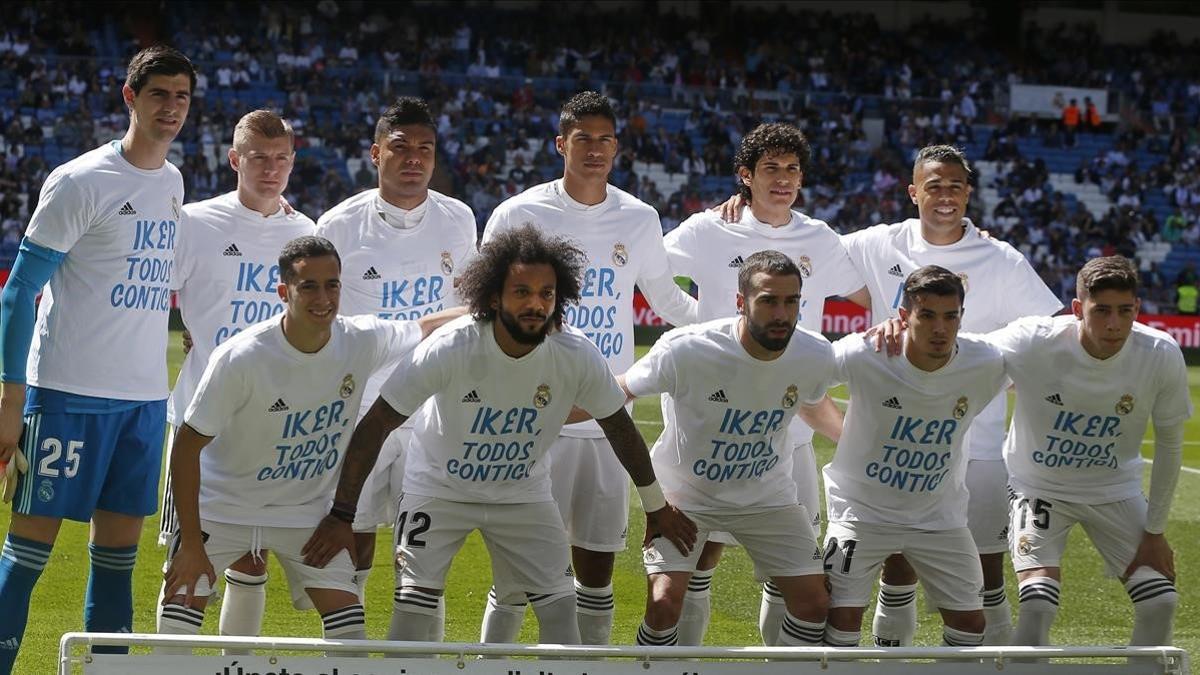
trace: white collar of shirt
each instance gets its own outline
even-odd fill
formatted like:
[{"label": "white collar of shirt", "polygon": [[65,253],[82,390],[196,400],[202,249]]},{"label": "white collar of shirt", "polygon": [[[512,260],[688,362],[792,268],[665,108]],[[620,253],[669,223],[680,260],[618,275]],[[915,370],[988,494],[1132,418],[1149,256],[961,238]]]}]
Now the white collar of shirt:
[{"label": "white collar of shirt", "polygon": [[553,187],[556,192],[567,206],[573,209],[586,212],[591,211],[597,211],[603,208],[608,202],[607,187],[606,188],[606,196],[605,200],[593,205],[584,204],[576,200],[569,195],[561,178],[554,182]]},{"label": "white collar of shirt", "polygon": [[411,229],[420,225],[426,212],[429,201],[428,198],[416,207],[408,210],[397,207],[384,200],[380,195],[376,194],[374,201],[376,210],[382,220],[392,227],[399,229]]}]

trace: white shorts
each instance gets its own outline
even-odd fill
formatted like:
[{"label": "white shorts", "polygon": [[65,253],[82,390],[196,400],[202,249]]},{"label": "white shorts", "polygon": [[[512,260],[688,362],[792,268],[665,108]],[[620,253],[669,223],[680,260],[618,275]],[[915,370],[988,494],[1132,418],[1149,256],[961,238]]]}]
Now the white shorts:
[{"label": "white shorts", "polygon": [[992,460],[970,459],[967,465],[965,482],[969,492],[968,509],[968,526],[980,554],[1004,553],[1009,547],[1008,538],[1009,514],[1008,475],[1003,459]]},{"label": "white shorts", "polygon": [[438,498],[404,494],[399,501],[399,514],[395,529],[397,587],[415,587],[443,589],[452,560],[472,531],[479,530],[490,555],[496,583],[506,589],[539,595],[574,592],[566,532],[557,509],[552,502],[516,504],[491,504],[454,502]]},{"label": "white shorts", "polygon": [[168,424],[165,445],[163,467],[164,465],[163,491],[160,509],[159,531],[157,540],[158,546],[166,546],[170,543],[177,528],[177,515],[174,508],[173,490],[170,475],[170,471],[172,452],[177,427]]},{"label": "white shorts", "polygon": [[1134,558],[1146,525],[1147,507],[1146,499],[1140,496],[1105,504],[1085,504],[1015,492],[1012,507],[1012,557],[1015,570],[1020,571],[1042,567],[1060,567],[1070,531],[1077,522],[1081,525],[1104,561],[1107,573],[1114,577],[1120,577]]},{"label": "white shorts", "polygon": [[[347,550],[339,551],[323,569],[305,565],[300,551],[316,528],[263,527],[232,524],[201,520],[201,528],[205,541],[205,551],[218,577],[235,562],[246,554],[271,550],[285,571],[295,609],[308,609],[313,608],[305,590],[310,588],[339,590],[358,595],[358,588],[354,581],[355,569]],[[213,593],[210,581],[202,575],[196,586],[195,595],[207,597]],[[171,557],[177,552],[179,544],[177,537],[172,540],[164,570],[169,566]]]},{"label": "white shorts", "polygon": [[[396,503],[402,490],[405,460],[405,450],[411,436],[411,429],[398,428],[387,437],[382,445],[375,465],[364,483],[358,502],[353,528],[356,533],[374,532],[378,527],[391,525],[396,520]],[[399,480],[394,479],[398,470]]]},{"label": "white shorts", "polygon": [[[821,512],[820,491],[813,444],[809,442],[793,447],[793,478],[797,487],[797,502],[805,508],[810,516],[813,532],[819,535],[821,524]],[[713,531],[709,537],[709,541],[729,545],[738,545],[737,539],[730,533]]]},{"label": "white shorts", "polygon": [[591,551],[616,552],[625,550],[630,498],[629,477],[606,439],[579,438],[559,436],[548,450],[552,485],[552,493],[568,532],[571,545]]},{"label": "white shorts", "polygon": [[940,531],[871,523],[840,521],[828,523],[825,541],[825,568],[831,584],[831,607],[865,607],[869,602],[874,583],[885,559],[895,553],[902,553],[913,567],[936,608],[957,611],[981,610],[982,606],[980,592],[984,583],[977,550],[967,527]]},{"label": "white shorts", "polygon": [[698,527],[697,542],[689,555],[685,555],[673,544],[662,537],[656,537],[643,550],[643,561],[647,574],[693,571],[708,535],[716,528],[734,535],[745,549],[754,564],[756,580],[763,581],[775,577],[791,577],[823,574],[823,553],[810,526],[811,518],[803,505],[794,505],[758,510],[748,513],[731,514],[724,512],[686,512]]}]

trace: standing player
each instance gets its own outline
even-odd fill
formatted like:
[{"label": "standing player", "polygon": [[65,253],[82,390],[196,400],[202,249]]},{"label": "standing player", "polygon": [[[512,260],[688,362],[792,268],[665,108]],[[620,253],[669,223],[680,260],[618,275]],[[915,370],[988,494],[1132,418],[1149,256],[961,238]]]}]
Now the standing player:
[{"label": "standing player", "polygon": [[[435,165],[436,125],[424,100],[404,96],[396,100],[378,119],[370,152],[378,173],[378,189],[366,190],[334,207],[319,219],[317,233],[329,239],[342,254],[345,268],[343,313],[348,315],[371,314],[387,319],[415,319],[451,305],[455,275],[476,252],[477,234],[474,213],[461,201],[428,189]],[[376,528],[381,524],[394,522],[395,507],[404,473],[403,449],[411,429],[408,425],[389,436],[358,506],[355,524],[359,589],[364,590],[374,557]],[[366,381],[365,400],[373,402],[395,364],[389,364]],[[433,639],[440,639],[443,621],[435,621]]]},{"label": "standing player", "polygon": [[[0,672],[11,672],[25,628],[31,592],[47,562],[63,518],[91,523],[90,569],[84,613],[85,631],[132,631],[131,579],[144,517],[155,512],[167,397],[166,347],[171,273],[184,186],[178,169],[166,161],[168,149],[187,118],[196,72],[186,56],[166,46],[144,49],[131,59],[122,93],[131,121],[126,135],[57,168],[48,176],[3,295],[2,323],[3,392],[0,398],[0,459],[28,469],[16,487],[11,524],[0,561]],[[35,315],[35,297],[48,284]]]},{"label": "standing player", "polygon": [[354,579],[353,551],[344,551],[328,564],[304,565],[301,549],[326,511],[363,392],[360,383],[398,353],[409,352],[424,335],[455,314],[440,314],[417,321],[393,322],[370,317],[338,317],[341,263],[330,241],[305,235],[287,244],[277,258],[280,275],[277,293],[287,306],[281,319],[263,321],[230,338],[214,351],[184,416],[174,446],[171,468],[179,520],[164,579],[166,603],[160,606],[160,633],[198,635],[215,574],[248,553],[257,558],[263,549],[273,550],[285,570],[294,595],[305,593],[322,616],[325,639],[366,639],[363,608]]},{"label": "standing player", "polygon": [[549,470],[541,459],[575,405],[597,419],[619,460],[638,486],[647,514],[647,536],[660,532],[682,551],[689,551],[695,539],[695,525],[664,501],[643,440],[624,407],[625,397],[598,349],[578,331],[563,325],[566,307],[579,299],[583,291],[584,253],[564,239],[546,237],[531,225],[496,234],[462,275],[459,290],[474,316],[453,322],[403,360],[382,388],[381,396],[355,430],[332,510],[307,547],[310,563],[319,566],[353,542],[346,526],[385,436],[411,416],[415,416],[396,531],[398,585],[389,639],[426,640],[452,559],[470,532],[479,528],[497,569],[502,560],[507,582],[527,596],[537,613],[543,643],[577,643],[579,639],[565,528],[551,495]]},{"label": "standing player", "polygon": [[926,266],[908,276],[902,289],[899,316],[908,322],[901,358],[890,358],[868,346],[861,335],[850,335],[834,344],[840,379],[849,383],[850,400],[843,431],[832,462],[824,469],[829,522],[826,536],[825,563],[832,586],[826,642],[832,646],[857,646],[863,613],[882,562],[893,553],[903,553],[916,569],[944,618],[943,641],[950,646],[982,645],[985,621],[979,590],[983,581],[976,548],[967,525],[966,457],[962,447],[968,426],[1005,383],[1004,360],[998,350],[980,339],[958,335],[965,293],[960,277],[939,266]]},{"label": "standing player", "polygon": [[[499,205],[489,219],[483,237],[484,244],[506,229],[529,223],[549,233],[566,236],[580,243],[587,257],[579,305],[566,308],[564,319],[596,344],[614,372],[624,372],[632,365],[634,352],[632,303],[635,282],[657,313],[678,326],[696,322],[695,300],[676,286],[668,267],[658,215],[652,207],[607,183],[617,151],[616,120],[610,101],[596,92],[583,92],[569,99],[561,111],[556,147],[564,159],[564,178],[533,187]],[[584,644],[607,644],[612,629],[614,601],[611,580],[616,551],[624,550],[628,511],[628,481],[595,421],[565,426],[550,452],[554,495],[570,534],[578,603],[580,632]],[[483,641],[513,642],[525,610],[521,594],[509,596],[502,587],[493,587],[484,616]]]},{"label": "standing player", "polygon": [[[731,532],[747,548],[759,580],[772,579],[787,604],[781,629],[770,644],[819,646],[823,642],[828,602],[822,556],[807,506],[797,503],[791,463],[806,457],[793,457],[788,421],[802,408],[823,402],[836,371],[831,346],[820,334],[795,327],[801,310],[802,269],[777,250],[749,254],[738,271],[737,316],[673,330],[662,337],[620,380],[631,397],[663,393],[665,427],[651,454],[668,498],[698,523],[701,543],[715,530]],[[648,576],[646,617],[638,632],[639,645],[677,645],[678,628],[684,597],[701,551],[686,555],[653,539],[643,553]]]},{"label": "standing player", "polygon": [[[756,251],[777,249],[795,261],[805,282],[798,320],[801,328],[820,332],[825,297],[842,295],[868,307],[870,299],[863,281],[836,233],[823,222],[790,209],[799,192],[810,155],[809,143],[800,130],[788,124],[772,123],[760,125],[744,137],[735,159],[739,194],[748,207],[737,222],[727,222],[711,210],[694,214],[664,237],[672,274],[689,277],[699,285],[699,320],[728,317],[736,314],[740,264]],[[718,532],[708,538],[687,592],[679,625],[679,644],[701,645],[709,618],[712,575],[728,536]],[[795,445],[793,471],[799,503],[805,506],[819,529],[820,507],[818,481],[812,443],[813,429],[794,416],[788,439]],[[765,644],[774,644],[786,611],[781,593],[768,582],[764,589],[759,622]]]},{"label": "standing player", "polygon": [[[1186,366],[1179,347],[1169,335],[1135,322],[1139,309],[1137,271],[1124,257],[1107,257],[1090,260],[1077,274],[1077,294],[1071,316],[1026,319],[987,336],[1000,347],[1017,391],[1013,427],[1004,447],[1015,501],[1012,513],[1012,554],[1020,585],[1019,617],[1013,644],[1045,645],[1058,608],[1062,557],[1071,528],[1080,523],[1104,560],[1109,574],[1120,578],[1134,605],[1133,645],[1171,645],[1177,600],[1173,555],[1164,533],[1181,463],[1183,425],[1193,412],[1188,390]],[[1148,502],[1142,491],[1141,443],[1150,418],[1155,426],[1155,447]]]},{"label": "standing player", "polygon": [[[194,344],[185,359],[167,406],[167,421],[177,430],[213,349],[250,326],[283,313],[284,305],[276,294],[281,274],[277,262],[279,253],[290,240],[313,233],[315,223],[301,213],[282,207],[280,199],[288,184],[295,156],[293,132],[290,124],[272,111],[256,110],[244,115],[235,127],[228,162],[237,175],[236,191],[182,207],[185,224],[177,238],[176,261],[172,285],[177,291],[182,318]],[[223,635],[259,635],[265,608],[266,565],[248,555],[225,570],[226,594],[221,609],[219,632]],[[177,528],[169,472],[163,497],[159,543],[166,545]]]}]

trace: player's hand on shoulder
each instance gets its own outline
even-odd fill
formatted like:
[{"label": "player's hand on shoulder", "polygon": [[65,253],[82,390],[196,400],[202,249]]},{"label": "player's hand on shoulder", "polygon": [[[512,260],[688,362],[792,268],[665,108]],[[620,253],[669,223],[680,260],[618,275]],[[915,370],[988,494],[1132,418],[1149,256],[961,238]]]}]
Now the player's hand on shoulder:
[{"label": "player's hand on shoulder", "polygon": [[657,511],[647,513],[646,534],[642,545],[648,544],[655,536],[662,536],[672,543],[685,555],[689,554],[697,541],[697,525],[681,511],[672,505],[668,504]]},{"label": "player's hand on shoulder", "polygon": [[306,565],[323,569],[341,549],[347,549],[353,561],[357,564],[353,530],[351,523],[330,514],[323,518],[301,550]]},{"label": "player's hand on shoulder", "polygon": [[280,194],[279,201],[279,205],[286,215],[291,215],[294,213],[294,209],[290,203],[286,200],[287,199]]},{"label": "player's hand on shoulder", "polygon": [[868,329],[863,335],[868,344],[873,345],[875,352],[886,351],[889,357],[901,355],[903,342],[903,333],[907,326],[905,322],[898,318],[890,318]]},{"label": "player's hand on shoulder", "polygon": [[722,218],[726,222],[738,222],[741,217],[743,208],[747,204],[740,194],[734,194],[723,203],[713,207],[713,211],[719,212]]},{"label": "player's hand on shoulder", "polygon": [[1121,580],[1126,580],[1139,567],[1145,566],[1155,570],[1173,582],[1176,577],[1174,562],[1174,554],[1164,533],[1155,534],[1144,532],[1133,560],[1126,569]]},{"label": "player's hand on shoulder", "polygon": [[216,574],[202,543],[189,543],[181,542],[179,549],[172,557],[168,568],[164,575],[164,604],[177,595],[185,595],[185,605],[190,607],[195,596],[196,586],[201,576],[207,576],[210,589],[216,582]]}]

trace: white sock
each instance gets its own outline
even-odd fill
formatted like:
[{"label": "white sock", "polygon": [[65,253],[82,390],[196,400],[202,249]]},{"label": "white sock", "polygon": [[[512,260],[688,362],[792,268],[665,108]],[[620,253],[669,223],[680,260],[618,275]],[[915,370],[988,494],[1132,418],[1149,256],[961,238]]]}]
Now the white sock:
[{"label": "white sock", "polygon": [[827,624],[825,629],[824,640],[825,645],[832,647],[857,647],[861,639],[861,631],[841,631]]},{"label": "white sock", "polygon": [[760,635],[765,646],[777,646],[781,628],[786,614],[786,605],[780,589],[770,580],[763,584],[759,618]]},{"label": "white sock", "polygon": [[1134,646],[1159,646],[1172,644],[1174,619],[1179,599],[1174,583],[1149,567],[1142,566],[1136,569],[1125,583],[1126,590],[1133,602],[1134,612],[1134,625],[1130,644]]},{"label": "white sock", "polygon": [[519,604],[516,597],[506,597],[503,603],[498,598],[494,585],[489,591],[481,627],[481,643],[516,643],[519,635],[524,618],[526,606],[524,596],[520,597]]},{"label": "white sock", "polygon": [[678,626],[678,644],[682,646],[701,646],[709,623],[711,608],[711,583],[714,570],[696,570],[691,577],[683,600],[681,614]]},{"label": "white sock", "polygon": [[556,596],[530,597],[530,602],[539,624],[539,644],[561,644],[565,645],[582,644],[579,631],[579,624],[577,620],[577,601],[575,595],[571,593]]},{"label": "white sock", "polygon": [[328,613],[321,616],[323,631],[323,638],[331,640],[346,640],[355,639],[366,640],[365,621],[365,611],[363,605],[356,603]]},{"label": "white sock", "polygon": [[943,626],[943,646],[960,647],[975,647],[983,644],[985,634],[968,632],[952,628],[948,626]]},{"label": "white sock", "polygon": [[637,632],[636,642],[638,645],[651,646],[673,646],[677,644],[678,640],[678,626],[672,626],[666,629],[658,630],[651,628],[643,621]]},{"label": "white sock", "polygon": [[604,587],[595,588],[583,586],[576,579],[574,583],[577,607],[577,621],[582,644],[591,645],[609,645],[613,623],[615,600],[611,583]]},{"label": "white sock", "polygon": [[875,646],[911,646],[916,630],[917,620],[916,601],[915,603],[917,585],[892,585],[881,582],[878,599],[872,625]]},{"label": "white sock", "polygon": [[1005,646],[1011,644],[1012,634],[1012,626],[1011,607],[1006,594],[1005,587],[1002,585],[993,589],[984,589],[981,593],[986,624],[983,644],[990,646]]},{"label": "white sock", "polygon": [[441,593],[429,594],[410,587],[401,587],[394,590],[393,613],[391,619],[388,636],[388,640],[415,641],[425,641],[430,634],[430,626],[435,619]]},{"label": "white sock", "polygon": [[356,586],[360,603],[365,604],[366,590],[368,580],[373,567],[367,567],[362,569],[357,569],[354,574],[353,579]]},{"label": "white sock", "polygon": [[[222,603],[219,620],[219,634],[225,636],[259,636],[266,605],[266,582],[269,575],[253,575],[228,568],[224,574],[226,582],[226,593]],[[237,649],[224,649],[223,655],[240,655],[249,654],[251,650]]]},{"label": "white sock", "polygon": [[785,612],[784,621],[779,633],[778,644],[782,646],[819,646],[823,644],[826,630],[826,621],[814,622],[804,621],[793,616],[789,612]]},{"label": "white sock", "polygon": [[444,595],[439,600],[433,623],[430,627],[430,633],[428,639],[431,642],[440,642],[444,641],[445,635],[445,618],[446,608]]},{"label": "white sock", "polygon": [[1019,600],[1018,621],[1013,634],[1012,644],[1020,646],[1041,646],[1050,644],[1049,639],[1050,629],[1059,608],[1060,582],[1048,577],[1032,577],[1019,583]]},{"label": "white sock", "polygon": [[[198,635],[202,627],[204,615],[204,610],[191,608],[178,604],[170,603],[158,606],[158,633],[166,635]],[[161,655],[191,655],[191,648],[159,647],[153,650],[154,654]]]}]

